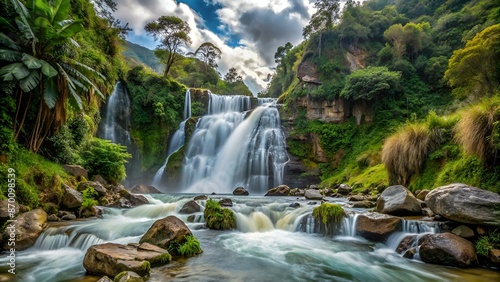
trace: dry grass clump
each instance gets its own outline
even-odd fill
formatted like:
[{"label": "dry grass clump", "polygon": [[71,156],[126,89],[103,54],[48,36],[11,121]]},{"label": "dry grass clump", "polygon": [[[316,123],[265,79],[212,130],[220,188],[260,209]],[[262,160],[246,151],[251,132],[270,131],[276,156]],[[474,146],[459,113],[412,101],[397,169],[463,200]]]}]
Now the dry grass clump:
[{"label": "dry grass clump", "polygon": [[427,124],[407,124],[399,130],[393,135],[386,140],[382,149],[382,161],[389,173],[389,185],[400,184],[406,186],[410,183],[412,175],[419,173],[428,155],[431,151],[439,142],[439,135],[436,130],[430,130]]},{"label": "dry grass clump", "polygon": [[497,97],[485,100],[482,102],[462,112],[462,117],[455,127],[455,137],[457,141],[462,147],[467,154],[478,156],[482,160],[487,162],[494,163],[497,157],[498,152],[500,149],[500,98]]}]

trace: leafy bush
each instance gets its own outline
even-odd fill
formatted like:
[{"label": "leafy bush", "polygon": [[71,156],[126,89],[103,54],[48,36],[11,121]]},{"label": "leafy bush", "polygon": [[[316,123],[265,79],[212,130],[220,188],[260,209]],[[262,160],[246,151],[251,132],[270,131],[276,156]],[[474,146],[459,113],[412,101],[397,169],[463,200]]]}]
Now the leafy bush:
[{"label": "leafy bush", "polygon": [[211,199],[206,202],[204,213],[205,220],[208,228],[218,230],[225,230],[232,229],[236,228],[236,221],[233,212],[229,209],[221,207],[219,203]]},{"label": "leafy bush", "polygon": [[187,257],[193,256],[199,254],[203,252],[200,246],[200,244],[198,240],[192,235],[187,235],[189,236],[185,236],[186,242],[179,246],[178,251],[179,254],[183,256],[189,256]]},{"label": "leafy bush", "polygon": [[401,73],[387,70],[387,67],[368,67],[368,68],[355,71],[348,76],[345,86],[341,91],[340,96],[354,100],[361,99],[370,100],[383,95],[390,95],[395,93],[399,88],[401,77]]},{"label": "leafy bush", "polygon": [[475,246],[477,253],[478,254],[482,256],[489,256],[490,249],[491,250],[500,248],[500,232],[497,231],[499,230],[495,230],[494,232],[486,236],[481,236],[476,242]]},{"label": "leafy bush", "polygon": [[127,159],[132,156],[126,152],[126,147],[116,144],[110,142],[112,141],[94,138],[85,146],[85,150],[81,153],[84,160],[84,166],[89,170],[89,174],[93,176],[97,175],[101,175],[104,179],[113,183],[116,183],[126,178],[125,167],[125,163],[127,163]]},{"label": "leafy bush", "polygon": [[82,210],[91,210],[94,206],[98,205],[98,201],[94,198],[98,196],[98,192],[92,187],[89,187],[84,190],[83,189],[82,195],[83,201],[82,199],[82,204],[81,206]]}]

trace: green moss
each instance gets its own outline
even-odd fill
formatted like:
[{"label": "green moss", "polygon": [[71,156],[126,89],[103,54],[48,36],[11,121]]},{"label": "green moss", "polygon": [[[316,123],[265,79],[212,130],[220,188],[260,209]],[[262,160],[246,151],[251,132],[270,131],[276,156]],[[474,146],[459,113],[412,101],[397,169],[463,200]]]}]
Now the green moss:
[{"label": "green moss", "polygon": [[178,252],[180,255],[189,257],[192,256],[197,255],[203,252],[200,246],[200,242],[192,235],[187,235],[189,236],[185,236],[186,241],[178,247]]},{"label": "green moss", "polygon": [[477,254],[487,257],[489,254],[490,250],[500,248],[500,232],[496,229],[494,232],[486,236],[482,236],[476,241],[475,246]]},{"label": "green moss", "polygon": [[218,230],[225,230],[232,229],[236,228],[236,221],[233,212],[229,209],[221,207],[219,203],[211,199],[206,202],[204,213],[205,220],[208,228]]},{"label": "green moss", "polygon": [[383,164],[379,164],[374,166],[369,167],[363,170],[357,175],[350,178],[347,182],[350,186],[354,188],[354,192],[360,192],[365,189],[377,189],[381,187],[387,187],[389,183],[388,182],[388,173]]},{"label": "green moss", "polygon": [[344,217],[346,216],[344,210],[341,205],[329,203],[322,203],[320,206],[316,207],[313,211],[313,217],[319,220],[324,224],[332,223],[336,224],[341,222]]},{"label": "green moss", "polygon": [[171,262],[172,261],[172,257],[170,253],[167,252],[163,254],[158,257],[158,261],[162,264],[166,264]]}]

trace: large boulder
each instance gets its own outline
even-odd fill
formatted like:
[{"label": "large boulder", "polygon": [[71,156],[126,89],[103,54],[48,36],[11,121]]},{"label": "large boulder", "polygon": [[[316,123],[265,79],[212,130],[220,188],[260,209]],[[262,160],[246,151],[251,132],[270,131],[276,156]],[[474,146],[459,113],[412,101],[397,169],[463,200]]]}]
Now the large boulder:
[{"label": "large boulder", "polygon": [[121,245],[123,244],[109,243],[91,246],[86,253],[82,264],[88,273],[105,275],[113,277],[124,271],[132,271],[142,276],[146,276],[149,275],[151,265],[155,265],[167,263],[171,260],[171,257],[167,250],[161,248],[148,243]]},{"label": "large boulder", "polygon": [[136,185],[136,186],[132,188],[130,192],[132,193],[139,194],[162,194],[162,192],[152,186],[142,185]]},{"label": "large boulder", "polygon": [[239,187],[237,188],[233,191],[233,195],[242,196],[250,195],[249,194],[249,192],[245,189],[243,187]]},{"label": "large boulder", "polygon": [[290,188],[286,185],[279,185],[279,186],[269,189],[265,195],[266,196],[288,196],[290,192]]},{"label": "large boulder", "polygon": [[158,246],[162,248],[168,249],[171,244],[175,243],[182,244],[186,241],[185,237],[192,234],[189,228],[185,225],[183,221],[178,218],[174,216],[168,216],[168,217],[155,221],[145,234],[140,240],[140,243],[144,243],[146,242]]},{"label": "large boulder", "polygon": [[129,271],[124,271],[119,274],[114,278],[114,282],[144,282],[145,280],[140,276],[137,273]]},{"label": "large boulder", "polygon": [[183,206],[179,211],[180,214],[191,214],[197,212],[198,212],[202,209],[201,208],[196,201],[192,200],[189,201],[183,205]]},{"label": "large boulder", "polygon": [[83,191],[89,188],[90,187],[94,189],[101,197],[106,195],[108,192],[108,191],[100,182],[92,181],[87,181],[79,184],[77,188],[78,191]]},{"label": "large boulder", "polygon": [[88,179],[88,171],[81,166],[77,165],[64,165],[63,168],[67,173],[77,178],[79,177],[83,177],[86,179]]},{"label": "large boulder", "polygon": [[81,207],[83,200],[83,198],[82,193],[64,184],[63,185],[64,193],[62,199],[62,206],[68,209],[73,209]]},{"label": "large boulder", "polygon": [[453,234],[446,232],[447,233],[433,234],[423,238],[419,250],[422,261],[429,263],[452,266],[459,267],[470,267],[478,264],[476,253],[473,244],[469,241]]},{"label": "large boulder", "polygon": [[9,249],[13,246],[8,245],[11,239],[15,237],[15,247],[16,251],[24,250],[30,247],[34,244],[46,225],[47,220],[47,216],[46,212],[41,209],[36,209],[17,216],[16,221],[7,223],[6,227],[2,235],[4,244],[3,247],[5,249]]},{"label": "large boulder", "polygon": [[448,219],[462,223],[481,225],[500,226],[500,195],[495,193],[484,190],[459,183],[457,183],[439,187],[433,190],[426,196],[425,201],[428,207],[436,214],[438,214]]},{"label": "large boulder", "polygon": [[304,195],[306,199],[315,200],[322,200],[323,198],[323,197],[319,191],[314,189],[308,189],[305,191],[305,195]]},{"label": "large boulder", "polygon": [[351,187],[346,184],[340,184],[338,187],[338,194],[344,195],[348,195],[353,190],[352,187]]},{"label": "large boulder", "polygon": [[1,201],[0,202],[0,221],[5,220],[12,219],[10,218],[11,214],[15,214],[19,213],[19,205],[15,202],[10,204],[8,200],[3,200]]},{"label": "large boulder", "polygon": [[393,233],[397,231],[401,228],[401,220],[400,218],[377,213],[371,213],[359,215],[357,219],[356,230],[356,234],[365,238],[371,241],[378,242],[382,242],[386,241],[389,236]]},{"label": "large boulder", "polygon": [[122,193],[119,194],[124,194],[123,197],[124,198],[130,202],[131,206],[137,206],[147,204],[149,204],[149,202],[143,195],[137,194],[133,194],[127,191],[128,192]]},{"label": "large boulder", "polygon": [[399,216],[412,215],[420,215],[422,212],[421,205],[412,193],[406,188],[400,185],[396,185],[388,187],[384,190],[378,199],[376,207],[377,211],[381,213],[395,215]]}]

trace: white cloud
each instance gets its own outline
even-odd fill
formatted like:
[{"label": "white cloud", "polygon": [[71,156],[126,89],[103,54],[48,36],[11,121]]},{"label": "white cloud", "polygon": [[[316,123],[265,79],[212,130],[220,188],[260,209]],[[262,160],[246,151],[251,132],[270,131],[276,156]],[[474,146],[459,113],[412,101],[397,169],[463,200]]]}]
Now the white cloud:
[{"label": "white cloud", "polygon": [[[128,23],[133,30],[133,36],[129,38],[139,44],[145,44],[150,48],[155,48],[144,30],[145,24],[158,18],[163,15],[174,15],[188,22],[191,28],[190,36],[192,40],[191,50],[195,49],[204,42],[209,41],[213,43],[222,50],[222,57],[218,64],[218,70],[223,76],[232,66],[238,70],[253,93],[260,91],[266,87],[266,78],[274,66],[274,57],[277,47],[289,42],[295,45],[302,40],[302,27],[307,24],[312,10],[312,4],[307,0],[270,0],[248,1],[226,0],[205,0],[206,2],[219,4],[222,8],[216,11],[222,25],[219,29],[228,34],[217,34],[213,31],[206,29],[203,18],[184,3],[177,3],[173,0],[122,0],[117,2],[119,8],[114,15],[124,23]],[[227,44],[231,34],[236,35],[240,38],[239,46],[231,47]]]}]

